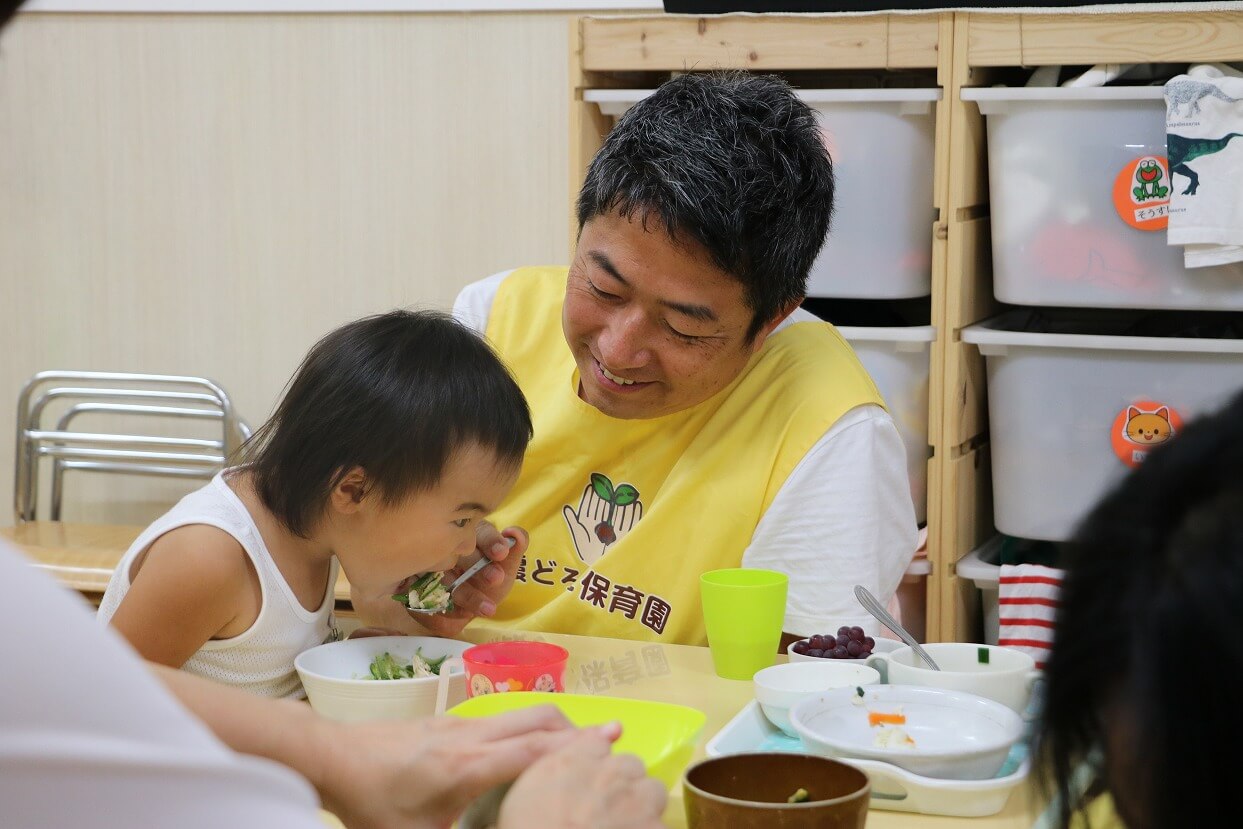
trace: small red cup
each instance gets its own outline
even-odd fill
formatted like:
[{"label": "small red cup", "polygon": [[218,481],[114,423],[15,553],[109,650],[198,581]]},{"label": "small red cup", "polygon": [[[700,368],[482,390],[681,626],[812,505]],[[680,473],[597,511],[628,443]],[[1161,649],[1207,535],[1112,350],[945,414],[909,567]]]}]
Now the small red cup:
[{"label": "small red cup", "polygon": [[468,698],[485,694],[521,691],[563,692],[568,653],[567,649],[549,643],[522,641],[507,641],[477,645],[466,650],[462,655],[466,676],[466,694]]}]

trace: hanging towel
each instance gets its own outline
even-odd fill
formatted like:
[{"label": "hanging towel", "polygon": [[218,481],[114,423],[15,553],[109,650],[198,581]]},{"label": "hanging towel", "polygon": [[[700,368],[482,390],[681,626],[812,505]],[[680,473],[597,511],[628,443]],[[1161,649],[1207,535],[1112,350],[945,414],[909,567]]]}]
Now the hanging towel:
[{"label": "hanging towel", "polygon": [[1184,265],[1189,268],[1213,266],[1243,261],[1243,78],[1198,73],[1178,76],[1165,83],[1167,149],[1170,193],[1168,244],[1184,246]]},{"label": "hanging towel", "polygon": [[1041,565],[1001,565],[999,577],[998,611],[999,631],[998,644],[1020,650],[1031,656],[1042,670],[1052,644],[1056,613],[1059,605],[1059,593],[1063,574],[1062,570]]}]

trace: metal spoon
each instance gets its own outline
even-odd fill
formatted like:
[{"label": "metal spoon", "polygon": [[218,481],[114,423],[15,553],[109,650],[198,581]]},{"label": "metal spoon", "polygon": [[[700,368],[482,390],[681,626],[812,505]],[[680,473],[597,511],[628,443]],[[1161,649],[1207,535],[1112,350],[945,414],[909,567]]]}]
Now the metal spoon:
[{"label": "metal spoon", "polygon": [[909,632],[904,629],[893,616],[889,614],[870,591],[861,585],[855,585],[854,592],[858,601],[870,614],[896,634],[906,644],[933,670],[940,671],[939,667]]},{"label": "metal spoon", "polygon": [[[491,562],[490,558],[483,556],[469,567],[446,588],[450,596],[460,586],[476,574]],[[406,607],[407,611],[411,613],[431,615],[442,614],[445,610],[440,610],[420,608],[412,608]],[[506,541],[511,548],[516,543],[513,538],[505,537]]]}]

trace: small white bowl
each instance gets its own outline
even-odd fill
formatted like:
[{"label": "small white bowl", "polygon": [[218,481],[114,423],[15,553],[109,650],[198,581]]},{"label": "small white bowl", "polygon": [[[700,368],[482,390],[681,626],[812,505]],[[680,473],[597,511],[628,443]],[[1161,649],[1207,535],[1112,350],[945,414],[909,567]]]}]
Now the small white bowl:
[{"label": "small white bowl", "polygon": [[805,698],[819,695],[828,690],[847,687],[854,688],[865,685],[874,685],[880,683],[880,674],[876,669],[850,661],[813,658],[813,663],[804,662],[779,664],[758,671],[753,678],[755,695],[764,713],[773,724],[792,737],[797,737],[790,720],[790,709]]},{"label": "small white bowl", "polygon": [[[789,711],[793,728],[809,750],[837,758],[856,758],[886,762],[922,776],[943,779],[976,780],[993,778],[1002,767],[1014,743],[1023,735],[1024,722],[1017,713],[998,702],[969,693],[917,686],[877,685],[865,687],[861,701],[855,688],[843,688],[805,699]],[[906,722],[898,726],[915,741],[912,747],[881,747],[877,745],[878,728],[869,723],[869,712],[902,713]]]},{"label": "small white bowl", "polygon": [[[793,649],[795,642],[787,646],[787,654],[790,662],[836,663],[855,664],[864,664],[867,658],[853,659],[837,659],[829,657],[814,657],[796,653]],[[875,644],[871,654],[889,653],[906,646],[900,641],[886,638],[873,637]],[[807,637],[798,641],[807,641]]]},{"label": "small white bowl", "polygon": [[[443,656],[460,656],[471,644],[457,640],[429,637],[384,636],[358,638],[316,646],[301,653],[295,660],[295,667],[303,684],[311,707],[323,716],[340,721],[357,721],[412,718],[434,715],[438,680],[436,676],[410,679],[378,680],[370,678],[369,667],[375,657],[387,651],[400,661],[410,661],[417,648],[427,659],[437,659]],[[464,676],[456,674],[450,678],[449,706],[465,699]]]}]

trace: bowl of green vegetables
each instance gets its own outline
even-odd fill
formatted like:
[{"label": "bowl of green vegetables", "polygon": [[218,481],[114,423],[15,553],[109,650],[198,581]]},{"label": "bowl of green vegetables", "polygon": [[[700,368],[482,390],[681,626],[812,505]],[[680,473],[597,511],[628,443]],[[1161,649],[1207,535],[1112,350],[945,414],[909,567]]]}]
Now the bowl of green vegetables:
[{"label": "bowl of green vegetables", "polygon": [[[320,645],[304,651],[295,659],[295,666],[313,709],[322,715],[340,721],[357,721],[410,718],[434,715],[440,668],[448,657],[459,656],[472,645],[466,642],[432,637],[380,636],[353,639]],[[465,699],[464,676],[456,674],[450,678],[449,705]]]}]

